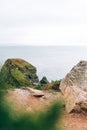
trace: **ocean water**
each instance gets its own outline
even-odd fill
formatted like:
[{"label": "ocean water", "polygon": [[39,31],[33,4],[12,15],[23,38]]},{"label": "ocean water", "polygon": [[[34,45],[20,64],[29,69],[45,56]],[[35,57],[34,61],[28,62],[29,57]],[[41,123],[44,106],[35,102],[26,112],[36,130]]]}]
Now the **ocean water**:
[{"label": "ocean water", "polygon": [[7,60],[9,58],[21,58],[27,61],[33,65],[37,68],[37,73],[40,79],[44,76],[46,76],[47,77],[49,81],[54,80],[56,80],[64,78],[66,74],[70,71],[73,66],[77,64],[80,60],[87,60],[87,47],[83,46],[0,46],[0,64],[3,65],[6,59]]}]

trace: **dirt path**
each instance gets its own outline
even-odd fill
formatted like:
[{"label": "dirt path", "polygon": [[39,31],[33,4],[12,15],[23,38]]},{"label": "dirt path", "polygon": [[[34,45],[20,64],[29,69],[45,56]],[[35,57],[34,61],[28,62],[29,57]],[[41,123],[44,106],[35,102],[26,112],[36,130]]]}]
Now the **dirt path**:
[{"label": "dirt path", "polygon": [[67,114],[64,116],[62,124],[63,124],[63,130],[65,129],[66,130],[87,130],[87,115],[79,114],[80,113],[75,114],[77,113],[73,113],[71,114]]},{"label": "dirt path", "polygon": [[[26,111],[32,111],[44,109],[45,106],[46,108],[49,104],[51,100],[55,99],[59,99],[61,95],[60,96],[60,92],[59,94],[54,92],[55,93],[46,93],[45,91],[45,97],[39,98],[37,98],[33,96],[27,91],[25,90],[15,89],[14,91],[10,91],[8,94],[7,98],[10,104],[14,104],[13,105],[16,110],[16,111],[21,112],[21,110]],[[87,130],[87,115],[79,114],[80,113],[76,114],[75,113],[71,114],[66,114],[66,112],[64,112],[64,115],[61,123],[62,129],[63,130]]]}]

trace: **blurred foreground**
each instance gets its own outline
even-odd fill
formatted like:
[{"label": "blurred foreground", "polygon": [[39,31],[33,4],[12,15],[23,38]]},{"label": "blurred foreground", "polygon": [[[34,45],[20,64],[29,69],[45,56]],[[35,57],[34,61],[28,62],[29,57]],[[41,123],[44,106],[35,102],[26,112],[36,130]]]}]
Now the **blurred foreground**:
[{"label": "blurred foreground", "polygon": [[7,105],[6,102],[5,103],[3,96],[6,94],[2,92],[0,92],[0,130],[60,130],[60,125],[59,125],[61,114],[61,104],[59,103],[55,103],[48,108],[48,109],[44,111],[40,111],[36,113],[22,113],[21,115],[17,116],[16,117],[14,112],[11,116],[12,108],[8,107],[8,103]]}]

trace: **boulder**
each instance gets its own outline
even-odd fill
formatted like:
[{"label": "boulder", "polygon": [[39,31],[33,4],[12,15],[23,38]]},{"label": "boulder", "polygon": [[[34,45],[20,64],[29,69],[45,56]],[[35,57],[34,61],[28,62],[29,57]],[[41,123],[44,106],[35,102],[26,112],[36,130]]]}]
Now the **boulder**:
[{"label": "boulder", "polygon": [[31,88],[27,87],[28,88],[23,87],[22,90],[25,90],[29,92],[32,96],[36,97],[40,98],[38,97],[43,97],[44,95],[43,91]]},{"label": "boulder", "polygon": [[9,59],[6,61],[2,67],[1,71],[0,73],[4,80],[4,82],[10,85],[18,87],[25,86],[29,86],[33,84],[33,83],[37,83],[39,82],[38,77],[36,73],[36,68],[32,65],[26,61],[22,59],[18,59],[18,58],[16,59]]},{"label": "boulder", "polygon": [[60,84],[60,88],[63,94],[65,99],[66,107],[67,112],[77,111],[78,112],[87,111],[87,90],[86,92],[87,88],[87,61],[80,61],[77,65],[72,68],[72,69],[65,77],[61,82]]}]

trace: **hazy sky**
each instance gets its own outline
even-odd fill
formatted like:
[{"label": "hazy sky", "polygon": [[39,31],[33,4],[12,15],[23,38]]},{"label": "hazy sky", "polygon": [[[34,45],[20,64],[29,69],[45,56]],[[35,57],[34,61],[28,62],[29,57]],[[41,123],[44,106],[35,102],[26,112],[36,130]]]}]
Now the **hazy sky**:
[{"label": "hazy sky", "polygon": [[8,45],[14,44],[18,44],[23,45],[21,44],[26,44],[30,45],[30,44],[34,45],[39,44],[48,44],[52,45],[57,44],[57,45],[62,44],[69,44],[86,45],[87,41],[87,0],[0,0],[0,45],[5,44],[5,45],[10,44]]}]

